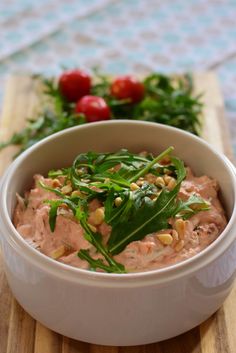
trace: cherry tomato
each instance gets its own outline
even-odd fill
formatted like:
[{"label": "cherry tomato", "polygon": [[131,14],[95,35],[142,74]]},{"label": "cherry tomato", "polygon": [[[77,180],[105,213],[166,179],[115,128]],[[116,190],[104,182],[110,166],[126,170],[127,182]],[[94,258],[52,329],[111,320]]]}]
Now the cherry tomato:
[{"label": "cherry tomato", "polygon": [[82,97],[77,103],[75,109],[76,113],[82,113],[85,115],[87,123],[88,122],[93,122],[110,119],[111,115],[110,109],[109,107],[103,98],[96,96],[89,95]]},{"label": "cherry tomato", "polygon": [[60,91],[65,98],[70,102],[75,102],[82,97],[89,94],[90,93],[91,85],[91,77],[85,72],[81,70],[76,69],[74,70],[67,71],[62,74],[59,79],[59,87]]},{"label": "cherry tomato", "polygon": [[136,103],[142,100],[144,96],[145,90],[145,88],[143,84],[134,77],[129,75],[125,75],[127,76],[122,76],[118,77],[112,82],[111,89],[111,93],[115,98],[120,99],[130,99],[131,103]]}]

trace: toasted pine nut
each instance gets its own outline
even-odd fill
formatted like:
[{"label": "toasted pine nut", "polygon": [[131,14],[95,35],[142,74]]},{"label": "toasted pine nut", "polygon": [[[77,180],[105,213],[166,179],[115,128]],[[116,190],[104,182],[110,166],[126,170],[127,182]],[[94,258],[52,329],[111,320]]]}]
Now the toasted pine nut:
[{"label": "toasted pine nut", "polygon": [[172,190],[173,190],[176,185],[176,180],[173,178],[171,178],[171,179],[167,185],[167,189],[171,191]]},{"label": "toasted pine nut", "polygon": [[174,249],[176,249],[174,250],[178,252],[183,249],[184,245],[184,240],[180,240],[176,245]]},{"label": "toasted pine nut", "polygon": [[131,183],[130,186],[130,190],[133,191],[134,191],[140,188],[136,183]]},{"label": "toasted pine nut", "polygon": [[53,179],[52,183],[52,187],[55,188],[61,186],[61,184],[59,180],[57,179]]},{"label": "toasted pine nut", "polygon": [[62,203],[60,206],[60,208],[62,208],[68,210],[69,208],[67,204],[66,203]]},{"label": "toasted pine nut", "polygon": [[144,180],[138,180],[136,183],[137,185],[141,187],[145,182]]},{"label": "toasted pine nut", "polygon": [[81,196],[82,195],[80,191],[78,190],[74,190],[71,194],[71,196]]},{"label": "toasted pine nut", "polygon": [[171,233],[172,233],[172,236],[174,240],[178,241],[179,239],[178,233],[174,228]]},{"label": "toasted pine nut", "polygon": [[173,241],[173,240],[172,236],[168,233],[164,234],[157,234],[157,238],[159,239],[162,244],[166,245],[170,245]]},{"label": "toasted pine nut", "polygon": [[178,233],[180,239],[184,239],[185,235],[186,223],[183,219],[180,218],[175,221],[174,228]]},{"label": "toasted pine nut", "polygon": [[66,185],[61,188],[61,192],[64,194],[68,194],[72,192],[72,186],[68,184],[69,185]]},{"label": "toasted pine nut", "polygon": [[122,202],[122,198],[121,197],[117,197],[114,201],[116,207],[119,207],[120,206]]},{"label": "toasted pine nut", "polygon": [[150,173],[149,173],[145,175],[145,180],[150,184],[154,184],[156,180],[156,176],[154,174]]},{"label": "toasted pine nut", "polygon": [[168,185],[168,184],[172,178],[172,177],[168,175],[164,175],[163,178],[164,180],[166,185]]},{"label": "toasted pine nut", "polygon": [[165,186],[165,182],[163,178],[164,177],[157,177],[155,181],[155,183],[156,185],[161,187]]},{"label": "toasted pine nut", "polygon": [[57,259],[64,255],[64,254],[66,250],[66,249],[64,245],[61,245],[61,246],[54,250],[50,253],[50,257],[54,259]]},{"label": "toasted pine nut", "polygon": [[100,208],[97,208],[94,212],[94,217],[93,222],[94,220],[94,225],[100,225],[103,221],[105,216],[104,214],[104,210],[101,206]]}]

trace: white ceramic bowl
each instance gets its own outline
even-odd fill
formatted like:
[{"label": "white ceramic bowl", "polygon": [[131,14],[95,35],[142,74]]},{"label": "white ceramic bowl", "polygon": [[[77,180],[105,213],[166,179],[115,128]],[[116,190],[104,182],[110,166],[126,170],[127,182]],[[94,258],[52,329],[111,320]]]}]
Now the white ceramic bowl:
[{"label": "white ceramic bowl", "polygon": [[[203,140],[183,131],[158,124],[123,120],[89,124],[70,129],[56,134],[33,146],[14,161],[6,172],[1,183],[0,204],[1,242],[5,269],[9,284],[16,298],[25,310],[46,326],[64,335],[87,342],[106,345],[134,345],[145,344],[166,339],[182,333],[201,323],[219,308],[230,291],[236,271],[236,233],[235,229],[236,217],[235,205],[236,193],[236,180],[234,167],[224,156],[217,153]],[[94,273],[56,262],[30,247],[15,230],[11,220],[16,201],[15,192],[21,193],[30,187],[34,173],[46,173],[50,169],[69,165],[77,154],[91,150],[102,151],[115,151],[124,147],[134,151],[147,150],[156,154],[170,145],[175,146],[175,154],[184,160],[198,174],[206,174],[217,179],[220,183],[221,195],[229,221],[226,228],[216,241],[198,255],[181,263],[163,269],[140,273],[121,274]]]}]

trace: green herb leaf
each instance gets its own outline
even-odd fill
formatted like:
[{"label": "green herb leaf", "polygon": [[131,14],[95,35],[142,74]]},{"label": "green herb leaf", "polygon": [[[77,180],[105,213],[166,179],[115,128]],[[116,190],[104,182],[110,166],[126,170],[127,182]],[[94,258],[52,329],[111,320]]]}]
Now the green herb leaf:
[{"label": "green herb leaf", "polygon": [[103,255],[109,266],[110,266],[111,272],[123,273],[125,272],[124,265],[120,264],[113,259],[111,255],[102,243],[101,239],[101,235],[92,231],[87,222],[87,218],[84,212],[81,212],[76,214],[77,218],[79,219],[80,223],[84,230],[86,239],[93,245],[95,246],[99,253]]},{"label": "green herb leaf", "polygon": [[129,180],[130,182],[130,183],[135,181],[137,180],[144,175],[148,173],[151,168],[159,161],[163,159],[166,155],[170,154],[170,153],[175,149],[171,146],[164,151],[158,156],[150,162],[135,175]]},{"label": "green herb leaf", "polygon": [[201,211],[206,211],[210,209],[210,203],[205,200],[202,198],[196,195],[191,195],[187,201],[185,201],[179,200],[179,204],[177,209],[176,210],[175,217],[180,217],[184,219],[187,219],[191,217],[195,214]]},{"label": "green herb leaf", "polygon": [[[111,273],[115,273],[117,272],[117,268],[115,267],[106,265],[101,259],[94,259],[90,256],[89,251],[90,250],[85,249],[81,249],[78,253],[77,255],[83,260],[87,261],[90,265],[90,270],[92,270],[96,271],[98,268],[103,270],[106,272]],[[120,267],[119,272],[120,273],[124,273],[126,272],[125,269]]]},{"label": "green herb leaf", "polygon": [[[123,210],[126,210],[126,205],[128,205],[129,212],[126,212],[125,217],[119,220],[119,223],[112,223],[112,217],[110,221],[112,225],[112,231],[108,243],[108,250],[114,255],[122,251],[130,242],[141,239],[146,235],[169,227],[168,222],[169,218],[173,216],[177,211],[178,208],[177,195],[182,181],[185,177],[186,173],[183,162],[173,157],[172,160],[176,167],[177,181],[176,187],[171,191],[163,189],[159,197],[154,201],[147,197],[143,196],[143,202],[140,202],[140,197],[136,197],[139,202],[138,207],[135,207],[135,196],[134,197],[134,202],[129,205],[130,199],[125,202],[123,200],[120,210],[122,216]],[[138,195],[143,190],[137,190],[133,195]],[[119,209],[118,207],[117,214]]]},{"label": "green herb leaf", "polygon": [[52,232],[54,232],[56,223],[57,213],[58,207],[62,205],[63,203],[63,201],[61,200],[46,200],[45,202],[49,204],[50,204],[49,219],[49,223],[51,231]]}]

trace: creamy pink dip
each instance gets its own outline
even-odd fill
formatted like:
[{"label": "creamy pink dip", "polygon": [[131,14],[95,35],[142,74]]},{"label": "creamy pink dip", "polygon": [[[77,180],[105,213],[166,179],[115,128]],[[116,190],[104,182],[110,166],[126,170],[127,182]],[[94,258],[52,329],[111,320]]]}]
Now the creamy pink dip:
[{"label": "creamy pink dip", "polygon": [[[184,200],[188,199],[191,194],[199,195],[211,204],[209,211],[202,211],[196,214],[182,224],[178,224],[178,221],[169,219],[169,221],[173,228],[164,230],[147,235],[143,240],[130,243],[123,251],[114,257],[119,263],[123,264],[128,272],[133,271],[145,271],[160,268],[188,259],[201,251],[214,241],[219,235],[225,227],[227,222],[220,202],[218,198],[218,185],[216,181],[206,176],[196,177],[192,174],[191,170],[187,168],[187,177],[182,183],[178,197]],[[52,234],[49,224],[49,214],[50,206],[43,201],[45,200],[58,198],[55,194],[37,186],[37,183],[40,179],[45,185],[53,186],[53,180],[39,175],[34,176],[35,183],[34,187],[24,196],[27,201],[27,207],[24,200],[18,197],[18,201],[14,215],[14,224],[17,230],[28,243],[46,255],[66,264],[85,269],[89,269],[89,264],[85,261],[80,259],[77,254],[80,249],[90,249],[90,253],[95,259],[100,257],[96,250],[83,236],[84,231],[78,221],[76,221],[71,211],[66,208],[61,208],[57,217],[55,230]],[[94,214],[97,208],[101,208],[102,204],[96,199],[89,204],[89,223],[97,227],[97,230],[102,234],[104,245],[107,241],[112,227],[103,222],[97,226],[94,218]],[[172,241],[169,245],[162,242],[159,234],[172,235]]]}]

